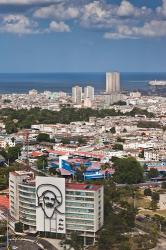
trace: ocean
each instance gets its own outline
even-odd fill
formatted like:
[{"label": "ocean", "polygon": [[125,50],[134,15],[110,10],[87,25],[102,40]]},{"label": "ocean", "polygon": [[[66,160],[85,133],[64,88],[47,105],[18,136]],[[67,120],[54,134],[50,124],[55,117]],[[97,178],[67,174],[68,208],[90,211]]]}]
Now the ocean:
[{"label": "ocean", "polygon": [[[48,90],[54,92],[59,91],[63,91],[71,94],[71,89],[74,85],[78,84],[83,87],[87,85],[94,86],[96,93],[101,92],[105,90],[105,73],[36,73],[4,74],[0,73],[0,93],[27,93],[31,89],[35,89],[41,92]],[[140,90],[138,91],[149,93],[156,93],[156,89],[153,88],[148,85],[149,80],[166,80],[166,73],[121,73],[121,86],[122,90],[126,91]],[[159,90],[166,93],[166,87],[164,91]]]}]

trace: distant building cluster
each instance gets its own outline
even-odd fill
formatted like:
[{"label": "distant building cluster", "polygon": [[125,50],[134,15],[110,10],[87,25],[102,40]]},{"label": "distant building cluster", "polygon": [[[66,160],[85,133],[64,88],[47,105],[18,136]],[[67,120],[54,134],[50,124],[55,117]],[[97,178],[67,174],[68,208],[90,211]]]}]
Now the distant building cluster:
[{"label": "distant building cluster", "polygon": [[[105,94],[100,95],[100,98],[101,102],[105,104],[105,107],[107,107],[114,103],[118,102],[119,101],[123,98],[121,94],[121,88],[120,77],[120,73],[118,72],[108,72],[110,73],[106,73],[106,87]],[[72,100],[74,104],[78,105],[82,105],[85,107],[90,107],[97,106],[94,104],[96,104],[95,100],[99,99],[97,98],[99,97],[95,96],[95,91],[94,87],[90,86],[86,86],[84,89],[84,93],[82,87],[77,85],[72,88]]]},{"label": "distant building cluster", "polygon": [[93,101],[95,96],[94,95],[94,87],[90,86],[86,86],[84,89],[84,91],[83,93],[82,87],[78,86],[74,86],[72,89],[72,100],[74,104],[75,104],[81,105],[83,100],[84,102],[84,106],[91,106],[91,102]]},{"label": "distant building cluster", "polygon": [[84,88],[78,85],[72,87],[72,93],[58,92],[45,91],[41,93],[34,89],[30,90],[28,94],[24,93],[24,94],[19,93],[5,94],[1,95],[0,102],[0,108],[24,109],[38,108],[51,110],[56,111],[60,110],[63,107],[89,108],[96,109],[100,109],[109,108],[113,104],[126,99],[121,93],[120,73],[116,72],[110,72],[106,74],[106,87],[104,93],[95,93],[94,87],[89,85]]}]

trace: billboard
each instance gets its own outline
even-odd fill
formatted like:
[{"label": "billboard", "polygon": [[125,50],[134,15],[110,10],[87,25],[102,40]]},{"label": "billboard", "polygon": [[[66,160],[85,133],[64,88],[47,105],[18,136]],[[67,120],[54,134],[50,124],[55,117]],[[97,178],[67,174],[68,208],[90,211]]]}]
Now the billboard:
[{"label": "billboard", "polygon": [[45,177],[37,176],[36,179],[36,225],[37,231],[44,232],[62,233],[66,233],[65,218],[65,179],[63,178],[49,177]]}]

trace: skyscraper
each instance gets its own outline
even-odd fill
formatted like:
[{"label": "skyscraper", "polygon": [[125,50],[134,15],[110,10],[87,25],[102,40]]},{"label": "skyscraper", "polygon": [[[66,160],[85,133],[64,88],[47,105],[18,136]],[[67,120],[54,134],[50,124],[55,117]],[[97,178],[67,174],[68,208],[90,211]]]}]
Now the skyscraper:
[{"label": "skyscraper", "polygon": [[120,92],[120,73],[118,72],[107,72],[106,75],[106,93],[110,94],[116,92]]},{"label": "skyscraper", "polygon": [[89,98],[90,100],[94,100],[94,87],[90,86],[86,86],[84,89],[84,99]]},{"label": "skyscraper", "polygon": [[76,104],[81,104],[82,100],[82,87],[78,86],[74,86],[73,88],[72,86],[72,101]]}]

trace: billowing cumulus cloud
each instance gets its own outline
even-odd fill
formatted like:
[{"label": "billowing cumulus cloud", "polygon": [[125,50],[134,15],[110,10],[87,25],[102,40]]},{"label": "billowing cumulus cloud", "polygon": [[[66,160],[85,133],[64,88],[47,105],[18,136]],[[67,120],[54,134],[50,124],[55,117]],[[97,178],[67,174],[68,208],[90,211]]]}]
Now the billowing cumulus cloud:
[{"label": "billowing cumulus cloud", "polygon": [[117,11],[116,11],[118,16],[127,17],[133,16],[136,17],[142,17],[146,15],[149,15],[151,12],[152,11],[145,6],[139,8],[134,6],[133,4],[126,0],[123,0],[120,5],[121,6],[117,7]]},{"label": "billowing cumulus cloud", "polygon": [[152,16],[152,10],[148,8],[145,6],[140,7],[140,8],[136,7],[126,0],[123,0],[119,6],[118,5],[108,4],[106,2],[100,1],[94,1],[85,5],[82,9],[82,14],[80,18],[81,24],[86,27],[110,28],[114,27],[118,22],[129,23],[133,22],[134,23],[139,22],[140,19],[143,20],[150,17],[151,14]]},{"label": "billowing cumulus cloud", "polygon": [[55,5],[51,5],[47,7],[42,7],[35,11],[34,16],[40,18],[54,18],[58,20],[66,20],[76,18],[79,16],[79,10],[75,7],[71,6],[67,6],[62,3],[62,4]]},{"label": "billowing cumulus cloud", "polygon": [[12,4],[10,5],[25,5],[23,4],[27,5],[36,4],[40,4],[41,2],[41,4],[54,2],[58,2],[58,0],[0,0],[0,4],[4,4],[8,5]]},{"label": "billowing cumulus cloud", "polygon": [[52,21],[49,25],[49,31],[58,32],[70,32],[70,27],[68,25],[61,21],[61,22]]},{"label": "billowing cumulus cloud", "polygon": [[156,9],[159,16],[161,16],[166,17],[166,0],[162,0],[162,6],[157,7],[157,9]]},{"label": "billowing cumulus cloud", "polygon": [[20,34],[27,34],[36,33],[38,32],[37,27],[38,26],[36,22],[32,21],[27,17],[23,15],[11,15],[4,16],[2,22],[1,21],[0,31],[3,32],[13,33]]},{"label": "billowing cumulus cloud", "polygon": [[156,9],[148,7],[145,5],[135,6],[132,0],[121,0],[119,4],[115,3],[114,1],[102,0],[0,0],[0,6],[2,4],[25,5],[24,14],[10,13],[6,15],[0,11],[1,16],[0,27],[0,31],[23,34],[53,32],[68,32],[72,30],[72,26],[73,24],[82,29],[86,29],[95,30],[95,32],[99,31],[104,38],[109,39],[126,39],[151,38],[166,37],[166,27],[165,23],[166,13],[166,0],[162,0]]},{"label": "billowing cumulus cloud", "polygon": [[104,38],[109,39],[115,39],[130,38],[137,39],[143,37],[149,38],[160,37],[165,37],[166,35],[166,21],[162,21],[152,20],[148,23],[148,22],[144,24],[144,25],[140,27],[134,26],[121,25],[117,26],[117,28],[115,32],[107,32],[104,34]]}]

